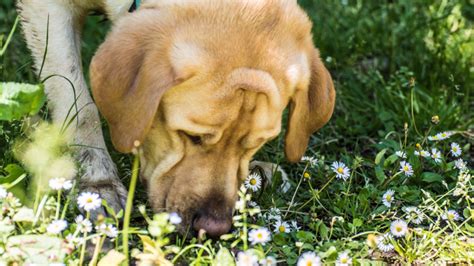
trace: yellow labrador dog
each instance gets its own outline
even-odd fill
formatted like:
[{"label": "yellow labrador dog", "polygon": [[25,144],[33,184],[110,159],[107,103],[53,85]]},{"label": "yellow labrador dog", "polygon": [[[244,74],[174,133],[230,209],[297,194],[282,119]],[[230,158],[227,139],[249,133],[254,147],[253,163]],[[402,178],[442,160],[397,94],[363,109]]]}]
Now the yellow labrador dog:
[{"label": "yellow labrador dog", "polygon": [[[248,174],[249,161],[262,145],[280,134],[283,110],[289,105],[289,117],[285,140],[285,154],[289,161],[297,163],[305,152],[310,136],[330,119],[336,99],[332,80],[313,44],[311,32],[312,24],[303,10],[292,0],[144,0],[135,12],[128,13],[132,0],[19,0],[18,5],[27,41],[39,70],[46,47],[47,53],[42,72],[43,77],[57,74],[67,77],[74,84],[75,92],[64,78],[55,77],[48,80],[46,86],[53,119],[56,123],[62,123],[74,102],[77,115],[73,128],[76,144],[82,145],[77,157],[82,165],[81,189],[98,193],[116,208],[120,208],[126,192],[118,177],[103,140],[97,108],[109,124],[112,141],[117,150],[124,153],[132,152],[135,143],[141,143],[141,179],[146,183],[152,208],[157,211],[176,211],[183,217],[183,228],[190,226],[196,230],[204,230],[211,236],[215,237],[227,232],[231,226],[231,218],[239,186]],[[112,30],[93,58],[90,69],[92,91],[95,101],[94,105],[87,88],[81,68],[81,28],[85,16],[92,10],[104,11],[114,23]]]}]

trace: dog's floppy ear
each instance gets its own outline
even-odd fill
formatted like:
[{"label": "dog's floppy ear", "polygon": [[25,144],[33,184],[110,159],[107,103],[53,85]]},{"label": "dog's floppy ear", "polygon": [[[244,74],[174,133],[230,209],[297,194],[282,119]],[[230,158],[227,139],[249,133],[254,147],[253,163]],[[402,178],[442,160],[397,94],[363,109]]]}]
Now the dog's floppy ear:
[{"label": "dog's floppy ear", "polygon": [[320,59],[318,50],[315,48],[309,56],[311,74],[309,87],[303,89],[299,88],[291,98],[287,133],[285,137],[285,154],[288,160],[292,162],[298,162],[304,154],[308,144],[310,136],[328,122],[333,112],[335,101],[335,91],[332,79],[330,74]]},{"label": "dog's floppy ear", "polygon": [[135,141],[143,141],[151,127],[161,98],[165,91],[174,85],[173,69],[163,55],[163,51],[157,48],[159,41],[153,40],[152,33],[149,26],[137,20],[132,23],[133,27],[123,23],[112,32],[98,50],[91,63],[90,72],[92,91],[97,106],[109,125],[112,141],[116,149],[121,152],[128,153],[133,149]]}]

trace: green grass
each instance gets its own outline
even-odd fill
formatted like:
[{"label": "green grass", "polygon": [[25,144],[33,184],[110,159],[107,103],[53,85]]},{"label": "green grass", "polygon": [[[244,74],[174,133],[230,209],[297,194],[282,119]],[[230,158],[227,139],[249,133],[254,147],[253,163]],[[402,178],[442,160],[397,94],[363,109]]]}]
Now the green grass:
[{"label": "green grass", "polygon": [[[132,213],[130,235],[132,255],[154,252],[154,259],[201,264],[217,261],[225,265],[230,255],[223,247],[234,252],[249,249],[248,253],[261,257],[272,255],[284,264],[294,264],[303,252],[314,251],[327,263],[335,262],[342,252],[347,251],[355,262],[366,265],[381,263],[429,263],[435,261],[465,262],[474,261],[473,183],[461,175],[454,165],[454,158],[449,152],[452,141],[459,143],[463,151],[462,158],[472,167],[472,143],[473,137],[472,95],[474,80],[474,44],[473,33],[474,7],[469,0],[413,1],[325,0],[319,1],[301,0],[301,4],[314,22],[314,41],[334,79],[337,91],[336,110],[329,124],[311,138],[307,155],[319,159],[315,167],[304,163],[290,164],[285,161],[283,151],[283,135],[265,146],[255,157],[259,160],[277,163],[290,175],[291,189],[286,193],[281,192],[279,175],[275,183],[251,195],[262,211],[262,215],[254,214],[250,208],[241,209],[241,219],[236,221],[236,234],[218,242],[200,239],[185,240],[171,234],[174,229],[163,216],[148,217],[144,211]],[[21,35],[17,30],[5,55],[0,58],[0,80],[33,83],[39,82],[32,69],[32,60]],[[15,141],[26,137],[24,126],[26,120],[0,123],[0,177],[0,183],[9,184],[24,173],[12,151]],[[272,240],[264,246],[246,244],[248,231],[253,225],[266,226],[273,231],[273,221],[267,217],[271,208],[280,208],[284,221],[296,221],[301,230],[280,234],[272,232]],[[98,16],[87,19],[83,45],[83,64],[87,68],[94,51],[103,39],[110,25]],[[373,238],[389,231],[390,224],[397,219],[407,220],[410,229],[406,236],[393,240],[394,252],[382,252],[373,245]],[[10,31],[16,16],[12,0],[0,2],[0,48]],[[17,223],[13,235],[44,233],[51,218],[45,214],[36,225]],[[133,157],[111,153],[126,184],[130,178]],[[418,142],[426,151],[436,147],[443,153],[443,159],[440,163],[414,156]],[[343,161],[352,171],[347,182],[335,178],[330,166],[333,161]],[[75,232],[74,217],[78,212],[72,200],[66,208],[63,203],[72,198],[62,197],[59,201],[71,226],[66,231]],[[416,225],[406,217],[402,207],[417,206],[425,215],[422,225]],[[399,172],[401,159],[393,154],[399,150],[406,150],[408,162],[413,166],[414,176],[409,177]],[[425,138],[444,131],[455,131],[454,135],[444,141],[430,141]],[[383,205],[381,196],[389,189],[394,190],[395,200],[390,208]],[[463,219],[456,221],[441,218],[449,208],[456,210]],[[19,199],[28,183],[26,179],[11,189]],[[77,251],[66,256],[69,263],[80,257]],[[117,251],[123,252],[120,236],[114,243]],[[106,221],[121,228],[113,216]],[[45,206],[58,202],[54,194]],[[135,204],[146,204],[146,198],[137,198]],[[434,115],[440,116],[440,123],[430,122]],[[102,242],[106,237],[102,234],[95,234]],[[0,238],[0,248],[4,245],[6,238]],[[47,109],[40,113],[47,120]]]}]

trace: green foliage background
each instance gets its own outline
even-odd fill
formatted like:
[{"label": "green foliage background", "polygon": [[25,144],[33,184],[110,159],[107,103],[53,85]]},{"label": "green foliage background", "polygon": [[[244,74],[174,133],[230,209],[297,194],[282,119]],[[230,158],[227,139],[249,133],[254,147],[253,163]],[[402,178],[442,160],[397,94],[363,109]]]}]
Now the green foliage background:
[{"label": "green foliage background", "polygon": [[[335,82],[337,93],[336,109],[330,123],[312,137],[307,155],[316,155],[327,164],[331,161],[340,160],[351,166],[356,174],[345,194],[340,192],[347,189],[340,182],[336,182],[320,195],[310,195],[309,189],[302,189],[299,199],[317,199],[319,204],[308,205],[305,211],[311,214],[303,217],[303,224],[310,224],[311,231],[323,239],[328,239],[327,217],[339,215],[352,222],[336,228],[333,236],[337,239],[353,235],[364,230],[376,230],[386,228],[386,221],[367,220],[370,215],[381,214],[380,197],[388,187],[384,184],[385,172],[397,171],[396,156],[388,154],[400,149],[402,141],[408,143],[406,148],[413,153],[413,146],[424,137],[417,132],[426,132],[431,125],[430,120],[433,115],[439,115],[442,121],[436,127],[436,132],[447,130],[462,131],[472,145],[473,118],[474,50],[474,0],[303,0],[298,1],[314,22],[314,41]],[[6,54],[0,58],[0,81],[39,83],[32,69],[32,59],[18,28]],[[444,165],[442,171],[433,167],[430,172],[425,172],[418,178],[404,182],[394,181],[397,192],[406,203],[418,205],[421,198],[420,187],[441,195],[444,190],[441,180],[452,186],[456,183],[453,167]],[[83,64],[86,70],[95,50],[104,38],[111,24],[99,16],[90,16],[86,22],[82,46]],[[12,123],[0,122],[0,175],[7,175],[5,166],[15,162],[11,150],[15,139],[22,136],[22,121]],[[257,159],[281,164],[292,177],[300,176],[303,170],[302,165],[292,165],[285,162],[283,151],[283,131],[281,136],[265,146],[257,155]],[[13,0],[2,0],[0,4],[0,48],[11,28],[16,16]],[[275,185],[260,197],[262,206],[285,206],[292,196],[273,193],[279,185]],[[130,157],[111,152],[123,178],[129,178]],[[323,185],[328,177],[318,171],[311,172],[317,186]],[[294,262],[297,258],[292,249],[288,247],[277,250]],[[285,246],[288,240],[280,235],[272,239],[277,246]],[[297,234],[298,239],[312,238],[302,231]],[[405,123],[407,123],[407,140],[403,141]],[[40,114],[47,119],[48,113],[46,107]],[[465,154],[468,162],[472,163],[472,154]],[[379,160],[373,161],[377,152]],[[469,151],[469,143],[464,146]],[[444,151],[450,149],[445,144]],[[293,186],[298,182],[295,177]]]}]

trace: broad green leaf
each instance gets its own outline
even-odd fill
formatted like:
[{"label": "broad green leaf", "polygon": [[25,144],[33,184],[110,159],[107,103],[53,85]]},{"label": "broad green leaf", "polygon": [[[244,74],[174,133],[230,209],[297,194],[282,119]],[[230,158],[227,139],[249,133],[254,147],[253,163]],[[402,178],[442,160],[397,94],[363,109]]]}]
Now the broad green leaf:
[{"label": "broad green leaf", "polygon": [[384,149],[380,151],[376,156],[375,160],[375,164],[378,164],[376,165],[380,164],[381,161],[387,150],[388,149]]},{"label": "broad green leaf", "polygon": [[233,257],[228,249],[224,247],[221,247],[216,256],[212,265],[215,266],[233,266],[235,265],[235,261]]},{"label": "broad green leaf", "polygon": [[380,166],[376,166],[375,168],[375,172],[377,179],[380,183],[384,181],[385,181],[386,177],[384,173],[383,168]]},{"label": "broad green leaf", "polygon": [[0,83],[0,120],[12,121],[20,118],[26,115],[33,115],[37,113],[46,101],[43,84],[36,85],[19,83]]},{"label": "broad green leaf", "polygon": [[396,162],[399,158],[396,154],[393,154],[387,158],[384,162],[384,167],[387,167],[391,165]]},{"label": "broad green leaf", "polygon": [[431,183],[436,182],[440,182],[445,179],[440,175],[436,173],[430,172],[425,172],[423,173],[422,173],[421,177],[423,181]]}]

